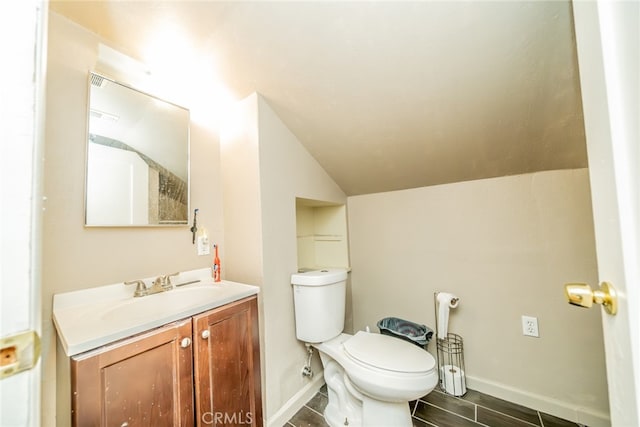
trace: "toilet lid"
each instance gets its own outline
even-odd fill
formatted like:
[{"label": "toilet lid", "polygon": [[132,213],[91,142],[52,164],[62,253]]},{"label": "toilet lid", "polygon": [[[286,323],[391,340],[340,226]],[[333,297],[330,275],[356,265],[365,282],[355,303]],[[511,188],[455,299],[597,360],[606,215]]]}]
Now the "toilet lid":
[{"label": "toilet lid", "polygon": [[392,337],[375,333],[368,333],[363,331],[359,331],[352,337],[343,343],[346,353],[354,359],[361,362],[378,368],[396,372],[415,373],[427,372],[435,369],[435,360],[428,352],[408,342]]}]

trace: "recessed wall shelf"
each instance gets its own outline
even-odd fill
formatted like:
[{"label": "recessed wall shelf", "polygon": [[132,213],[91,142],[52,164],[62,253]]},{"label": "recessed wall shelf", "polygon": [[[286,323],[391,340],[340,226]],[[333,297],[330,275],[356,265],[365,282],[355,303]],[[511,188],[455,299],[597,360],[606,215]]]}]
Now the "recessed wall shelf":
[{"label": "recessed wall shelf", "polygon": [[346,205],[339,205],[321,201],[297,198],[296,204],[298,268],[307,270],[328,267],[334,267],[349,268],[346,213]]}]

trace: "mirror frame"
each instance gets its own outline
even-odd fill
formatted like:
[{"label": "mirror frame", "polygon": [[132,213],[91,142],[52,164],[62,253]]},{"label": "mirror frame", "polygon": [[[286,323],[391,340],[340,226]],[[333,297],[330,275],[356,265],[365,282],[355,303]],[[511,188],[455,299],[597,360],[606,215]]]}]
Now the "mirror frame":
[{"label": "mirror frame", "polygon": [[[87,116],[85,138],[85,180],[84,184],[85,188],[84,201],[84,227],[184,227],[188,226],[191,201],[191,145],[190,136],[191,130],[190,109],[169,101],[107,76],[102,73],[90,70],[88,73],[87,110]],[[187,114],[186,127],[186,202],[184,219],[166,220],[156,223],[97,223],[99,222],[89,223],[88,221],[89,205],[89,172],[91,135],[92,103],[92,81],[94,76],[145,96],[159,103],[183,110]],[[125,146],[119,148],[137,154],[140,159],[147,164],[154,163],[167,171],[172,175],[176,176],[149,157],[134,148],[128,146],[121,141],[113,140]]]}]

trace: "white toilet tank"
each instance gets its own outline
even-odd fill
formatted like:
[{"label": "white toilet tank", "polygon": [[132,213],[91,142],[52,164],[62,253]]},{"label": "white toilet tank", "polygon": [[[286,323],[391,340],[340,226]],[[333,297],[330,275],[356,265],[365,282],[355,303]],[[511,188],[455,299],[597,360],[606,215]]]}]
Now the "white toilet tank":
[{"label": "white toilet tank", "polygon": [[293,286],[296,332],[298,340],[308,343],[320,343],[338,336],[344,328],[347,269],[323,269],[294,274],[290,277]]}]

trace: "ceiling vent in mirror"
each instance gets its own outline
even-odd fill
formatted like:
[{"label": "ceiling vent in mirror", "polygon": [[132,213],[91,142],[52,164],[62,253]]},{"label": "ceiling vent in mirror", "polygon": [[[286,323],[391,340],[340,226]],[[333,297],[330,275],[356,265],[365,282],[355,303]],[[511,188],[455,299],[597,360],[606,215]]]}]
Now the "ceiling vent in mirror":
[{"label": "ceiling vent in mirror", "polygon": [[96,74],[91,73],[91,85],[97,87],[101,88],[105,86],[107,82],[107,80],[101,76]]},{"label": "ceiling vent in mirror", "polygon": [[119,120],[119,116],[112,114],[93,109],[90,109],[90,116],[99,119],[107,120],[115,122]]}]

